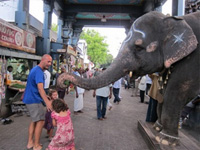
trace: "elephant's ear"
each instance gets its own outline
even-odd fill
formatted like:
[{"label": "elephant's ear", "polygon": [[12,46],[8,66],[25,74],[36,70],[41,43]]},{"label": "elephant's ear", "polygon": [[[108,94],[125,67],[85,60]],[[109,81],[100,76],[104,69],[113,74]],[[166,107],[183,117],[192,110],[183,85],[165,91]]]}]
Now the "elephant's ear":
[{"label": "elephant's ear", "polygon": [[173,17],[169,17],[165,19],[164,20],[164,26],[165,26],[164,30],[165,30],[163,34],[166,35],[164,41],[163,45],[164,63],[165,67],[168,68],[174,63],[180,60],[188,55],[196,49],[198,42],[195,35],[194,35],[193,31],[189,25],[182,19]]}]

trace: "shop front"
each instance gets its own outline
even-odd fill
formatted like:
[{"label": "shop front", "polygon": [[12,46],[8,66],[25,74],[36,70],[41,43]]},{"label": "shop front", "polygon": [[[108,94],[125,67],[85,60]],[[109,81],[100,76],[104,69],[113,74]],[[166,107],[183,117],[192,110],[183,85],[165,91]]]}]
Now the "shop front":
[{"label": "shop front", "polygon": [[[41,58],[41,56],[38,56],[34,54],[36,53],[35,46],[35,37],[33,34],[23,30],[13,25],[8,23],[1,19],[0,20],[0,117],[4,117],[8,116],[13,113],[11,112],[18,111],[16,108],[17,107],[13,107],[16,102],[21,101],[20,100],[25,89],[26,85],[27,78],[30,70],[33,66],[37,65],[37,63]],[[19,110],[23,111],[24,108],[25,110],[25,105],[20,105],[24,107],[19,107]],[[12,107],[12,111],[11,110]]]}]

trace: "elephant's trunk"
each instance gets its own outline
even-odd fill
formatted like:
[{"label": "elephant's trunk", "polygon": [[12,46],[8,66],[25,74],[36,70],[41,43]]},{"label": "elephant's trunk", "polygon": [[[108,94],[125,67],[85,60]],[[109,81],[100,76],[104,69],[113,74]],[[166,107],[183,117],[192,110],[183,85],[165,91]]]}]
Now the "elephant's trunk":
[{"label": "elephant's trunk", "polygon": [[88,79],[82,78],[70,73],[64,73],[59,76],[57,82],[57,86],[64,88],[67,86],[64,84],[65,80],[67,80],[75,84],[76,85],[85,89],[95,89],[106,86],[124,76],[129,72],[131,68],[129,67],[132,62],[133,59],[129,51],[127,49],[120,52],[117,57],[114,61],[109,68],[99,75],[90,79]]}]

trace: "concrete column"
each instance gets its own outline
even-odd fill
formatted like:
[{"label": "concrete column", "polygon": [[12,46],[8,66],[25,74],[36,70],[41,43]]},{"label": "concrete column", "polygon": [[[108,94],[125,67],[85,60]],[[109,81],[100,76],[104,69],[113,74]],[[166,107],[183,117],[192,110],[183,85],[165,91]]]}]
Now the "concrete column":
[{"label": "concrete column", "polygon": [[64,44],[68,44],[69,43],[69,39],[71,39],[73,35],[73,27],[72,29],[73,22],[71,21],[66,21],[63,29],[63,42]]},{"label": "concrete column", "polygon": [[177,16],[178,14],[178,0],[172,0],[172,16]]},{"label": "concrete column", "polygon": [[155,8],[155,11],[160,12],[162,12],[162,6],[157,6],[159,7]]},{"label": "concrete column", "polygon": [[185,14],[185,0],[173,0],[172,3],[172,16],[181,16]]},{"label": "concrete column", "polygon": [[50,54],[50,35],[51,25],[52,15],[52,11],[51,4],[44,3],[43,7],[44,17],[43,27],[42,34],[43,39],[44,37],[43,45],[42,54]]},{"label": "concrete column", "polygon": [[185,13],[185,0],[178,0],[178,16],[183,16]]},{"label": "concrete column", "polygon": [[28,27],[29,23],[29,0],[18,0],[18,7],[16,12],[15,13],[15,21],[17,26],[22,29],[27,30],[29,26]]},{"label": "concrete column", "polygon": [[57,38],[57,42],[62,43],[63,43],[63,38],[62,40],[63,32],[63,21],[62,20],[58,18],[58,27]]},{"label": "concrete column", "polygon": [[80,35],[82,31],[82,27],[78,28],[75,28],[73,34],[73,35],[69,40],[69,44],[72,45],[76,46],[79,39]]}]

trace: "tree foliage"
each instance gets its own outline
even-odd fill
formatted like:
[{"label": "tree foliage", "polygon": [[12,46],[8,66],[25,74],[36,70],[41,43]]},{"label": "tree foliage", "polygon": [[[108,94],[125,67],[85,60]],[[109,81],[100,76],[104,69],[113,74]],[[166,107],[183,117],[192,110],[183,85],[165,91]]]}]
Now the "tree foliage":
[{"label": "tree foliage", "polygon": [[106,67],[110,66],[110,64],[111,64],[113,60],[113,56],[110,54],[109,53],[106,57],[106,63],[103,64],[102,63],[101,68],[108,68]]},{"label": "tree foliage", "polygon": [[87,43],[87,53],[90,59],[95,65],[95,66],[100,67],[100,65],[105,64],[107,64],[108,58],[108,57],[111,58],[110,55],[109,53],[108,55],[109,50],[108,49],[108,45],[105,41],[105,39],[106,37],[101,36],[97,31],[88,29],[89,30],[83,30],[83,32],[81,34],[80,39],[85,39]]},{"label": "tree foliage", "polygon": [[58,25],[54,23],[51,25],[51,30],[55,32],[57,32],[58,28]]}]

